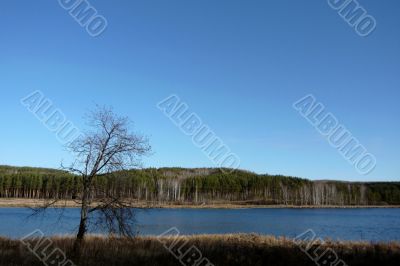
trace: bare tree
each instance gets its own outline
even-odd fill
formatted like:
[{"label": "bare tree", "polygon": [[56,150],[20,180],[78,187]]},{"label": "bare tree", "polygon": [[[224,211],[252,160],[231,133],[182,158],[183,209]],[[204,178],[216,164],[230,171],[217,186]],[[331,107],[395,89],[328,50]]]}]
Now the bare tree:
[{"label": "bare tree", "polygon": [[122,170],[134,168],[140,166],[140,158],[150,152],[151,148],[147,138],[130,131],[130,121],[125,117],[121,117],[115,114],[112,109],[104,107],[97,107],[95,111],[91,112],[87,117],[87,122],[90,129],[68,145],[68,149],[75,155],[75,161],[68,167],[62,167],[68,171],[77,174],[81,177],[82,186],[81,191],[77,191],[78,200],[81,207],[80,214],[80,222],[78,232],[76,237],[79,242],[83,239],[88,230],[89,222],[106,227],[110,233],[125,235],[132,235],[132,220],[134,216],[131,200],[125,199],[118,193],[116,194],[106,190],[99,194],[95,195],[95,177],[102,175],[106,175],[112,178],[120,178],[119,174]]}]

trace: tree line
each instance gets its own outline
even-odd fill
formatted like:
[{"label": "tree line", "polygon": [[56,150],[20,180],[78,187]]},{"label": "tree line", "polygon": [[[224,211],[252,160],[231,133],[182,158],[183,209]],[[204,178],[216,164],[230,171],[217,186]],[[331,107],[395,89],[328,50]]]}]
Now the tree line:
[{"label": "tree line", "polygon": [[[246,171],[238,170],[203,168],[191,169],[175,168],[150,169],[119,171],[109,174],[96,176],[91,189],[93,198],[120,197],[149,202],[184,204],[190,203],[195,204],[218,202],[239,202],[255,204],[310,205],[400,205],[400,182],[376,182],[372,183],[327,181],[312,181],[300,178],[277,175],[261,175]],[[63,171],[52,169],[20,167],[0,166],[0,198],[9,198],[50,199],[78,199],[82,190],[82,182],[79,176]]]}]

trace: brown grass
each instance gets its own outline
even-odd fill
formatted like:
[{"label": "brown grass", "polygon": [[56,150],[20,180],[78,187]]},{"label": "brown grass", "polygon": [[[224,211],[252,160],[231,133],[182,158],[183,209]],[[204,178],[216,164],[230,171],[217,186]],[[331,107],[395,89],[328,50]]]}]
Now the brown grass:
[{"label": "brown grass", "polygon": [[[280,205],[274,205],[254,204],[254,202],[244,201],[237,202],[221,201],[216,201],[205,204],[178,203],[171,202],[169,203],[162,203],[147,201],[134,201],[131,205],[140,208],[196,208],[200,209],[205,208],[210,209],[229,209],[252,208],[322,208],[400,208],[400,206],[396,205],[382,205],[374,206],[376,205],[364,206],[339,206],[331,205],[316,206]],[[37,207],[42,205],[47,202],[42,199],[30,199],[8,198],[0,198],[0,207]],[[79,203],[75,201],[71,200],[61,200],[52,207],[62,207],[73,208],[80,207]]]},{"label": "brown grass", "polygon": [[[263,265],[294,265],[298,266],[307,265],[317,265],[289,239],[255,235],[234,234],[236,235],[213,235],[183,236],[179,239],[189,241],[186,247],[194,245],[200,249],[204,257],[208,258],[214,265],[249,265],[254,266]],[[72,260],[76,265],[84,266],[121,265],[177,266],[182,264],[160,243],[156,237],[141,237],[130,239],[95,236],[88,236],[82,246],[81,257],[72,251],[74,241],[73,237],[53,237],[54,245],[67,253],[68,258]],[[388,265],[397,265],[400,260],[400,243],[379,243],[373,244],[362,242],[327,242],[323,247],[332,248],[347,265],[377,265],[381,266]],[[17,240],[0,238],[0,265],[8,266],[25,265],[44,265]],[[173,238],[162,238],[172,244]]]}]

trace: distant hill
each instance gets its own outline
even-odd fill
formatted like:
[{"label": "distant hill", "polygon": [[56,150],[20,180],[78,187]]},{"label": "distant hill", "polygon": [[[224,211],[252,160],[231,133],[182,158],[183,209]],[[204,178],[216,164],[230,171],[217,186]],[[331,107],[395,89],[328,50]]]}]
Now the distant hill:
[{"label": "distant hill", "polygon": [[[323,206],[328,205],[348,206],[355,205],[400,205],[400,182],[368,182],[316,181],[279,175],[261,175],[249,171],[211,168],[162,168],[156,169],[151,168],[147,169],[124,171],[96,177],[93,193],[96,198],[103,198],[105,194],[118,195],[123,197],[166,204],[199,204],[219,202],[242,204]],[[80,177],[66,172],[54,169],[25,167],[0,166],[0,197],[7,198],[52,198],[73,199],[78,197],[81,185]]]},{"label": "distant hill", "polygon": [[63,171],[55,169],[47,168],[27,167],[19,167],[3,165],[0,165],[0,174],[8,174],[27,173],[37,173],[41,174],[58,173],[65,173],[65,171]]}]

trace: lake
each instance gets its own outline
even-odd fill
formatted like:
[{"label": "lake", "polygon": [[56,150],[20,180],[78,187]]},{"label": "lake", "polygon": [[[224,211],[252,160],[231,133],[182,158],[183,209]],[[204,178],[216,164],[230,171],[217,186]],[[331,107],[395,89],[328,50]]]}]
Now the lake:
[{"label": "lake", "polygon": [[[137,229],[140,235],[158,235],[175,226],[183,234],[216,234],[239,233],[254,233],[267,235],[282,236],[293,238],[309,229],[313,230],[319,237],[337,240],[400,241],[400,209],[363,209],[283,209],[160,209],[138,210],[136,215]],[[60,210],[51,209],[44,215],[28,218],[32,211],[27,208],[0,208],[0,235],[13,238],[19,238],[37,229],[43,231],[46,235],[63,234],[71,234],[76,231],[79,220],[79,209],[64,209],[62,217],[60,217]]]}]

